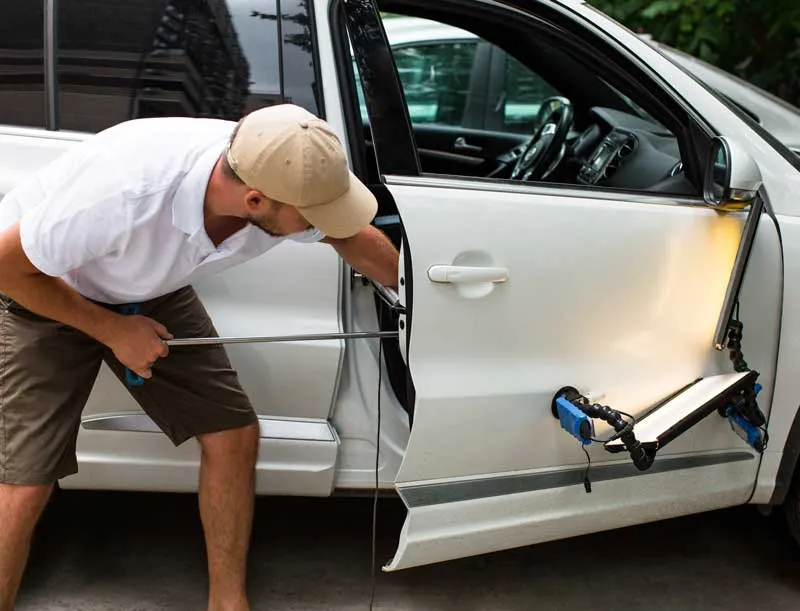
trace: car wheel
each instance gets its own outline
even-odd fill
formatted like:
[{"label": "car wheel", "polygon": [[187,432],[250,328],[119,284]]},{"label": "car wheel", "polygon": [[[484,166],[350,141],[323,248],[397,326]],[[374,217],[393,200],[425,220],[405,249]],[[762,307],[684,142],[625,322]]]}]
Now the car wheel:
[{"label": "car wheel", "polygon": [[790,533],[796,544],[800,547],[800,471],[796,467],[793,480],[782,507],[785,519]]}]

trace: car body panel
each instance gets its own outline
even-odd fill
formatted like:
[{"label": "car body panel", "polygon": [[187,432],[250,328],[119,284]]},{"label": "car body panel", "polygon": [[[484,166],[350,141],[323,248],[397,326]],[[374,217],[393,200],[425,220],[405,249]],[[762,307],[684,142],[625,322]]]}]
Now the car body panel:
[{"label": "car body panel", "polygon": [[[421,179],[412,186],[408,180],[388,178],[407,231],[414,268],[403,272],[414,281],[414,316],[407,359],[417,392],[415,422],[397,481],[398,491],[410,508],[398,553],[387,569],[405,568],[477,551],[492,551],[606,527],[636,523],[650,515],[663,517],[744,502],[752,492],[760,458],[732,433],[726,420],[717,416],[708,418],[658,452],[655,472],[636,473],[627,457],[605,451],[599,443],[589,446],[591,470],[620,469],[611,482],[596,483],[589,497],[582,488],[585,459],[577,441],[563,431],[549,408],[556,390],[572,384],[602,403],[638,417],[649,407],[698,378],[733,371],[726,353],[716,352],[711,342],[741,233],[742,214],[722,215],[698,205],[646,204],[561,195],[553,191],[520,188],[516,193]],[[441,284],[427,280],[433,265],[497,266],[508,270],[508,281],[496,284]],[[777,351],[777,300],[773,292],[761,296],[761,318],[747,333],[765,333],[768,353]],[[779,279],[780,246],[775,228],[765,224],[757,239],[772,267],[759,282],[774,285]],[[772,390],[774,362],[759,370],[766,395]],[[596,423],[596,437],[607,438],[613,431]],[[699,462],[690,467],[680,461],[688,458]]]}]

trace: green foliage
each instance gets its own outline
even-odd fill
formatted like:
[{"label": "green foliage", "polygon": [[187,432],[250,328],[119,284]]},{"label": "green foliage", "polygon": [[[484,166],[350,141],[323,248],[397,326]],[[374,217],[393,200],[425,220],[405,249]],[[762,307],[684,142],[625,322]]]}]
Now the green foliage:
[{"label": "green foliage", "polygon": [[634,31],[650,34],[655,40],[684,51],[721,68],[773,93],[800,107],[800,0],[588,0],[591,4]]}]

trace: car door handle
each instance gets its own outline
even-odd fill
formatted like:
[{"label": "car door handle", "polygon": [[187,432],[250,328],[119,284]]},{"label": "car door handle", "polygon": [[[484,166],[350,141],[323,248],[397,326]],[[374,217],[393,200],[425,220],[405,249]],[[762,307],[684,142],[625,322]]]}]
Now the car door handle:
[{"label": "car door handle", "polygon": [[496,283],[508,281],[508,269],[501,267],[477,267],[442,265],[434,265],[429,268],[428,273],[428,277],[432,282],[443,283]]},{"label": "car door handle", "polygon": [[464,151],[478,153],[482,152],[482,147],[475,145],[471,145],[467,143],[464,137],[458,137],[454,144],[454,149],[460,151]]}]

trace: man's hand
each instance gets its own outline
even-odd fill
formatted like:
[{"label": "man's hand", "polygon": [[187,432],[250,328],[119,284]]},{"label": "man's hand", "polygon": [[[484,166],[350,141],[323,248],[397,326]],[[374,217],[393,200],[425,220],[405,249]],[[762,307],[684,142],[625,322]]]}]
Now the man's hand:
[{"label": "man's hand", "polygon": [[143,378],[148,379],[152,377],[151,367],[159,357],[166,357],[169,352],[168,347],[163,340],[174,338],[164,326],[152,319],[144,316],[136,315],[132,316],[121,316],[114,333],[107,345],[111,348],[116,358],[125,366]]},{"label": "man's hand", "polygon": [[352,267],[361,273],[386,287],[397,288],[399,269],[399,252],[383,232],[372,226],[368,226],[357,234],[349,238],[337,239],[326,237],[321,241],[333,246],[341,257]]}]

